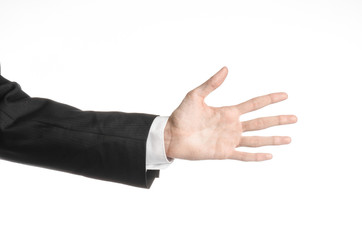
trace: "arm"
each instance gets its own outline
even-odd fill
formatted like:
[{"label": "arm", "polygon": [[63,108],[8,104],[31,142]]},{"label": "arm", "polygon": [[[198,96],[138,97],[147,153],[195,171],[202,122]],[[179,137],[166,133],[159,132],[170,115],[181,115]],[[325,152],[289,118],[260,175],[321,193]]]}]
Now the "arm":
[{"label": "arm", "polygon": [[239,147],[255,147],[287,144],[291,142],[291,138],[287,136],[242,136],[243,132],[258,130],[279,125],[295,123],[297,119],[295,115],[283,115],[266,117],[240,122],[239,117],[244,114],[287,99],[287,93],[274,93],[252,99],[248,101],[232,106],[220,107],[211,107],[205,104],[204,99],[225,80],[228,68],[224,67],[217,73],[204,83],[188,93],[180,105],[163,124],[156,128],[150,136],[155,133],[155,140],[162,145],[157,147],[159,154],[147,164],[152,170],[145,171],[145,152],[147,136],[151,125],[156,115],[137,113],[82,111],[73,107],[44,98],[32,98],[22,91],[17,83],[11,82],[0,76],[0,158],[60,170],[95,178],[149,188],[154,178],[159,176],[159,169],[168,165],[175,158],[194,160],[213,159],[232,159],[244,161],[260,161],[273,158],[269,153],[249,153],[235,150]]},{"label": "arm", "polygon": [[150,127],[156,115],[140,113],[108,112],[83,111],[74,107],[44,98],[30,97],[23,91],[18,83],[9,81],[0,75],[0,158],[7,160],[81,175],[93,178],[127,184],[138,187],[149,188],[155,177],[158,177],[159,170],[146,170],[145,164],[146,152],[146,141]]}]

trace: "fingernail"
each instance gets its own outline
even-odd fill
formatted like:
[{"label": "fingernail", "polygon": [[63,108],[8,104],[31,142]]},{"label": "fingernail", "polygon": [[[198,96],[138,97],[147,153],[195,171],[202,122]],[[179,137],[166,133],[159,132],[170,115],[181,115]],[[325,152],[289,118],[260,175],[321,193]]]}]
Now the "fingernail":
[{"label": "fingernail", "polygon": [[284,140],[285,143],[287,144],[291,143],[291,138],[289,137],[285,137]]},{"label": "fingernail", "polygon": [[287,99],[288,98],[288,94],[285,92],[280,92],[280,98],[283,99]]},{"label": "fingernail", "polygon": [[266,158],[269,159],[273,158],[272,157],[272,154],[266,154]]}]

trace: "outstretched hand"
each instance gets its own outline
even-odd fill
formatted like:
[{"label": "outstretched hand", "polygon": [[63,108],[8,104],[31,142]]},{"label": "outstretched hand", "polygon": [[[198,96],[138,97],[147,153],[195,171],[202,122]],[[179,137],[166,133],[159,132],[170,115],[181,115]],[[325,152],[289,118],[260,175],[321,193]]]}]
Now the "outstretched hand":
[{"label": "outstretched hand", "polygon": [[166,125],[164,134],[165,140],[165,149],[167,157],[193,160],[216,159],[232,159],[246,161],[259,161],[271,159],[272,155],[269,153],[249,153],[236,150],[239,147],[257,147],[269,145],[277,145],[288,144],[291,142],[291,138],[287,136],[242,136],[243,132],[258,130],[278,125],[295,123],[297,119],[295,115],[284,115],[265,117],[242,122],[239,119],[240,115],[259,109],[273,103],[276,103],[287,99],[287,94],[282,92],[278,93],[273,93],[263,96],[257,97],[236,105],[220,107],[212,107],[205,104],[204,99],[214,90],[222,84],[226,77],[228,72],[228,68],[224,67],[208,80],[188,93],[179,106],[170,116]]}]

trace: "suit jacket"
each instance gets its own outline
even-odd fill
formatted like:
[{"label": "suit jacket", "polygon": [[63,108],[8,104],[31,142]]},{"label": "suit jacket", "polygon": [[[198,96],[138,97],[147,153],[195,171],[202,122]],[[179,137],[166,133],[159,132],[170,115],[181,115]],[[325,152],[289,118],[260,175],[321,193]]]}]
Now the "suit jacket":
[{"label": "suit jacket", "polygon": [[146,170],[145,160],[146,156],[146,143],[149,130],[156,115],[137,113],[89,111],[83,111],[74,107],[45,98],[31,97],[24,92],[19,84],[8,80],[0,75],[0,158],[15,162],[57,170],[103,180],[126,184],[149,189],[154,179],[159,176],[159,170]]}]

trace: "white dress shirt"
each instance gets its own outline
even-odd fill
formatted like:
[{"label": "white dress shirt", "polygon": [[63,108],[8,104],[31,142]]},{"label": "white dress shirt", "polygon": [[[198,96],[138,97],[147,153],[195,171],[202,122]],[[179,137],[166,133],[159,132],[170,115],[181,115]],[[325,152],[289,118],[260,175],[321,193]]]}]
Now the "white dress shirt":
[{"label": "white dress shirt", "polygon": [[154,120],[152,124],[147,138],[146,147],[146,170],[152,169],[157,170],[164,169],[168,167],[172,163],[174,159],[166,157],[164,142],[164,130],[167,123],[169,117],[165,116],[157,116]]}]

